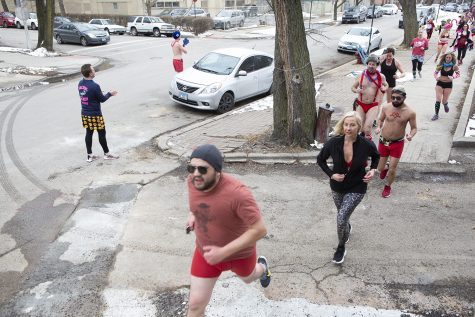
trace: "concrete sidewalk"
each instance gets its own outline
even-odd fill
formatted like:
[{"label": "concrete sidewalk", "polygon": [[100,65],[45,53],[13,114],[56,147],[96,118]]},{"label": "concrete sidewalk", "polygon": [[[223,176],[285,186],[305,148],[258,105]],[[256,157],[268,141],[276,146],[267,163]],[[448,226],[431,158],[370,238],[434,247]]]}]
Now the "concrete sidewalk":
[{"label": "concrete sidewalk", "polygon": [[[454,88],[449,100],[450,113],[441,112],[439,120],[434,122],[430,120],[434,112],[435,94],[435,81],[433,74],[436,65],[434,61],[436,50],[437,36],[430,40],[430,48],[426,53],[426,59],[422,71],[422,77],[412,81],[412,73],[411,54],[410,50],[400,50],[396,52],[396,59],[402,64],[405,71],[408,76],[402,80],[398,80],[398,84],[403,85],[408,93],[407,103],[417,112],[418,133],[412,142],[406,142],[404,153],[401,162],[410,163],[448,163],[453,141],[457,140],[456,145],[470,147],[475,146],[475,138],[468,138],[463,136],[472,104],[474,85],[469,89],[470,83],[475,83],[475,78],[472,78],[470,67],[475,61],[475,56],[472,52],[468,52],[461,70],[461,77],[454,80]],[[177,156],[188,157],[192,148],[198,144],[207,143],[212,143],[219,147],[225,155],[225,160],[229,162],[255,161],[260,162],[265,161],[285,163],[291,163],[297,161],[314,162],[317,151],[309,151],[305,153],[251,153],[235,152],[238,148],[242,146],[250,139],[271,129],[273,124],[273,115],[272,108],[258,111],[248,111],[240,110],[217,116],[207,120],[159,137],[157,141],[160,149]],[[331,120],[336,121],[344,112],[352,110],[352,104],[356,95],[352,93],[350,88],[359,72],[363,70],[364,66],[350,62],[323,74],[316,78],[316,82],[323,83],[317,98],[317,105],[328,103],[335,107],[336,110]],[[460,120],[460,126],[454,135],[455,128]]]}]

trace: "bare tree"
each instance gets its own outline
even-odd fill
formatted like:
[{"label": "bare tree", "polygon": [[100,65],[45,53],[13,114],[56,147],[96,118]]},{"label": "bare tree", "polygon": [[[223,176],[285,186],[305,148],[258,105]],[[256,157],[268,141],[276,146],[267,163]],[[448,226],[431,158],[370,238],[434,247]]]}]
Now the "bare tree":
[{"label": "bare tree", "polygon": [[275,66],[273,80],[274,105],[273,110],[274,125],[273,136],[289,145],[295,145],[306,146],[313,141],[316,109],[315,98],[315,83],[308,50],[300,0],[273,0],[273,7],[275,15],[276,25],[275,48]]},{"label": "bare tree", "polygon": [[64,0],[58,0],[59,8],[60,8],[60,12],[61,16],[66,16],[66,12],[64,4]]},{"label": "bare tree", "polygon": [[3,11],[8,12],[9,12],[8,6],[7,5],[6,0],[1,0],[2,8],[3,6]]},{"label": "bare tree", "polygon": [[147,11],[147,15],[151,16],[151,11],[152,5],[154,1],[152,0],[145,0],[145,6]]},{"label": "bare tree", "polygon": [[49,51],[53,51],[53,22],[54,16],[55,0],[35,0],[36,4],[38,23],[38,39],[37,48],[44,47]]},{"label": "bare tree", "polygon": [[404,39],[401,45],[409,48],[411,42],[417,35],[418,30],[419,26],[419,21],[417,21],[416,4],[414,0],[398,0],[401,5],[404,13],[403,19],[404,27]]},{"label": "bare tree", "polygon": [[333,14],[333,20],[336,21],[337,19],[337,15],[338,9],[347,1],[345,0],[336,0],[334,1]]}]

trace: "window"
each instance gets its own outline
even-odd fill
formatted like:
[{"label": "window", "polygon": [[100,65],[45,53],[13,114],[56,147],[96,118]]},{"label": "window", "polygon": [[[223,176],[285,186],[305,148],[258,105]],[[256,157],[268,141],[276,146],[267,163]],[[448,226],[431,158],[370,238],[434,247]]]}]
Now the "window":
[{"label": "window", "polygon": [[113,9],[117,10],[118,8],[118,3],[116,2],[111,3],[113,4]]},{"label": "window", "polygon": [[271,65],[273,61],[273,60],[271,57],[259,55],[260,56],[255,56],[255,70],[259,70],[259,69],[267,67]]},{"label": "window", "polygon": [[100,24],[99,21],[100,20],[93,20],[89,23],[92,24]]},{"label": "window", "polygon": [[247,72],[248,73],[253,72],[255,69],[255,61],[254,57],[249,57],[242,63],[239,70],[243,70]]},{"label": "window", "polygon": [[143,19],[143,23],[151,23],[150,19],[148,17],[144,17]]},{"label": "window", "polygon": [[142,17],[138,17],[136,21],[136,23],[142,23]]}]

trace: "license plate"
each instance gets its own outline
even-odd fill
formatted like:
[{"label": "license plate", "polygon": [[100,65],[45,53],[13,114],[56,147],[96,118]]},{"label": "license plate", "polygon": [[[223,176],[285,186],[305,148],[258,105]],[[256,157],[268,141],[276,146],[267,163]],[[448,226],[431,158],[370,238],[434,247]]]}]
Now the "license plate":
[{"label": "license plate", "polygon": [[103,43],[104,42],[107,40],[104,38],[101,39]]},{"label": "license plate", "polygon": [[179,94],[179,98],[181,99],[188,100],[188,94],[183,92],[180,92]]}]

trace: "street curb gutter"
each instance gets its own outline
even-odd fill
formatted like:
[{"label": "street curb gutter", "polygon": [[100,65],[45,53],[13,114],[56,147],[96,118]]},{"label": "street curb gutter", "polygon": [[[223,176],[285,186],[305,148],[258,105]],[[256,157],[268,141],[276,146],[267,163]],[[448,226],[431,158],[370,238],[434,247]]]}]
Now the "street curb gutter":
[{"label": "street curb gutter", "polygon": [[474,70],[472,77],[462,109],[460,116],[455,133],[453,138],[452,147],[475,147],[475,137],[465,137],[465,132],[467,124],[468,124],[471,107],[472,101],[474,97],[475,87],[475,72]]}]

